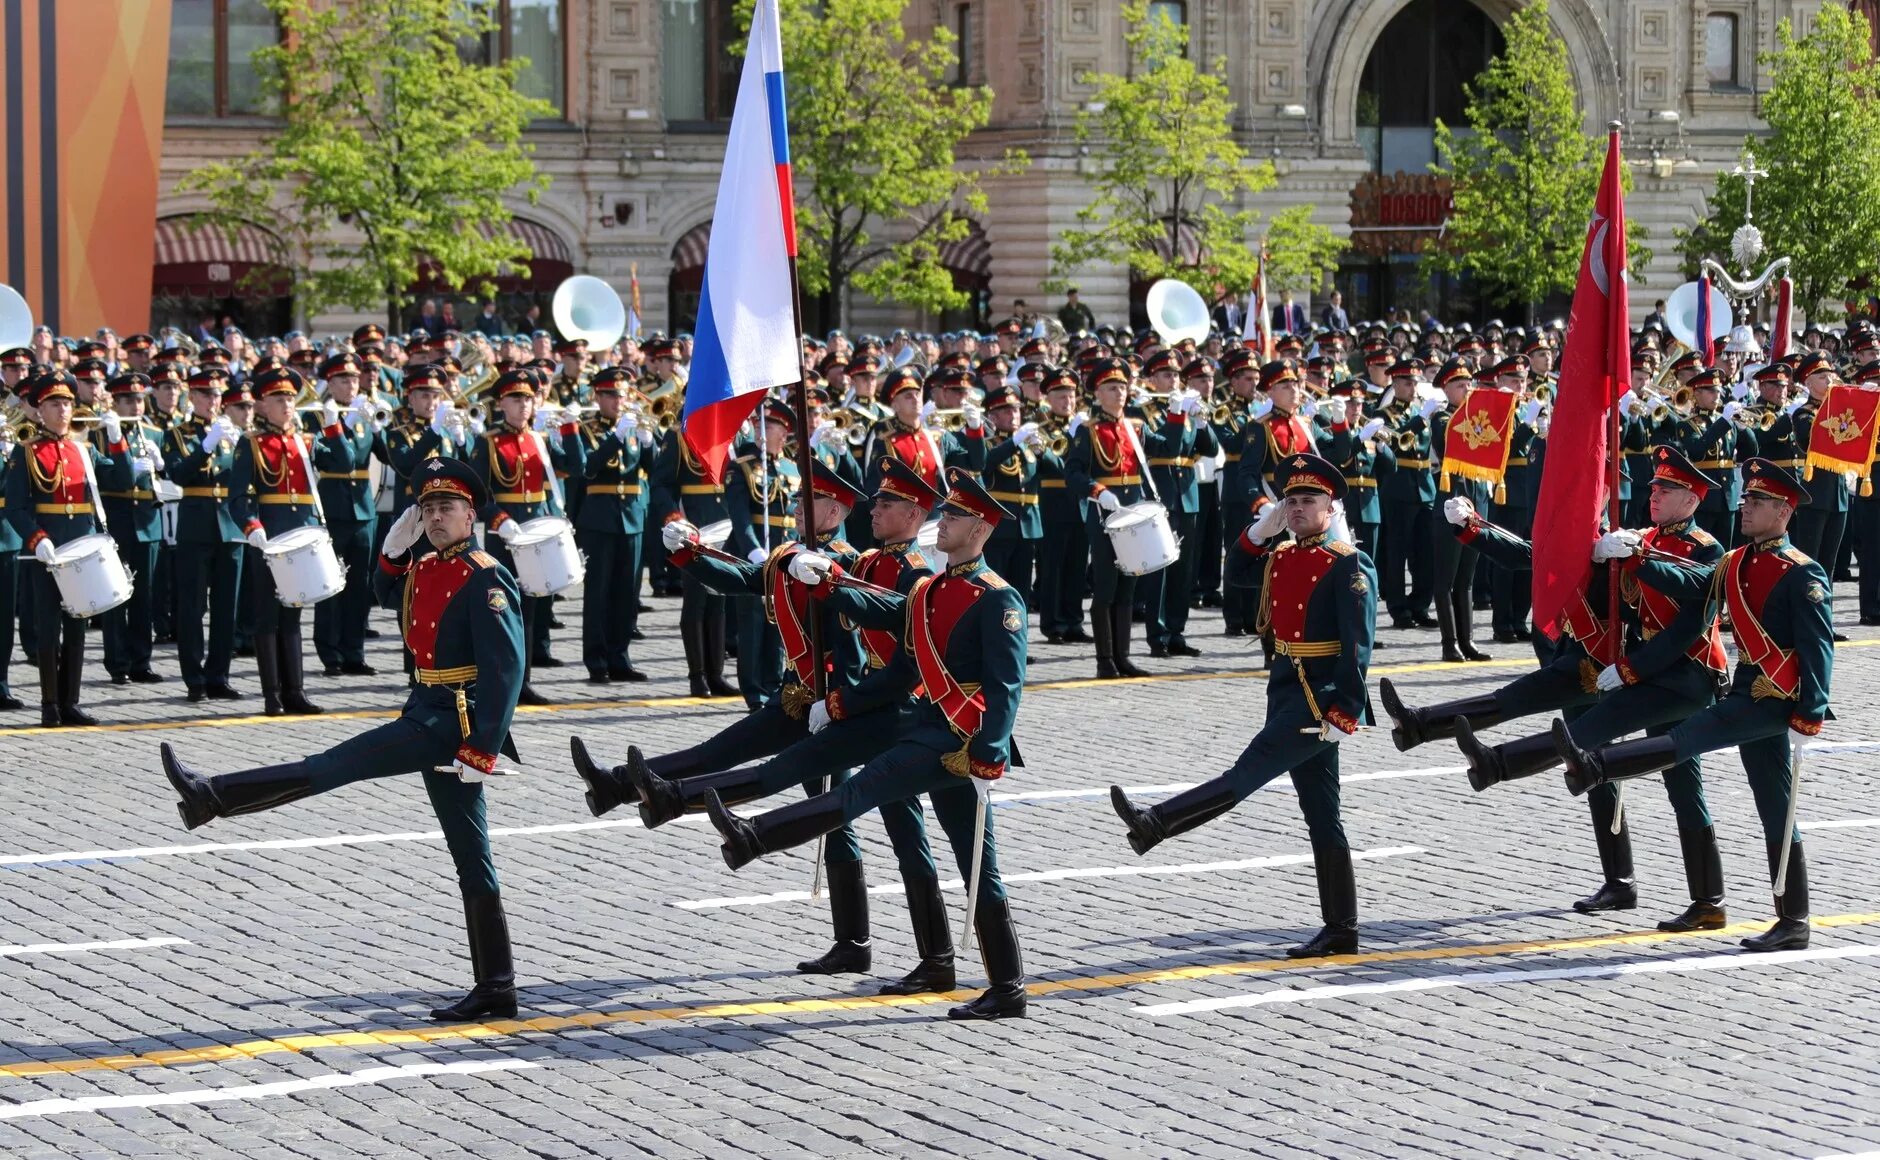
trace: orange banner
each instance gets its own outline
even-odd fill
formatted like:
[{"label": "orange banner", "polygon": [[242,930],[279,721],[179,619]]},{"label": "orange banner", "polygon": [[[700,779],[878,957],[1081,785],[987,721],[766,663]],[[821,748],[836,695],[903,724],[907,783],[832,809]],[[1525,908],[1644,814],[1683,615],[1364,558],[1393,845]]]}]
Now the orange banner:
[{"label": "orange banner", "polygon": [[1442,485],[1447,488],[1452,477],[1459,476],[1500,485],[1505,475],[1518,396],[1512,392],[1494,389],[1474,388],[1467,392],[1461,405],[1452,415],[1446,429],[1441,470]]},{"label": "orange banner", "polygon": [[1804,478],[1811,478],[1816,467],[1835,472],[1857,472],[1862,480],[1861,495],[1871,495],[1870,469],[1875,453],[1876,437],[1880,435],[1880,391],[1846,384],[1830,387],[1816,412],[1805,461]]},{"label": "orange banner", "polygon": [[6,228],[0,231],[0,279],[23,294],[38,321],[62,333],[87,334],[104,325],[125,333],[149,326],[155,219],[170,31],[171,0],[5,0],[0,15],[0,197]]}]

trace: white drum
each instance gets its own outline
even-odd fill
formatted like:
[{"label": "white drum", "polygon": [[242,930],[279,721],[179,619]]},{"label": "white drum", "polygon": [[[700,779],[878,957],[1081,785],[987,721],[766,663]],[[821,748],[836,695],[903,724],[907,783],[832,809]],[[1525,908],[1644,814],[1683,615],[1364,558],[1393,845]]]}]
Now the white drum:
[{"label": "white drum", "polygon": [[576,545],[572,527],[567,520],[557,517],[540,517],[523,523],[516,538],[508,542],[507,547],[515,563],[518,585],[525,594],[536,597],[551,596],[581,582],[584,577],[584,564]]},{"label": "white drum", "polygon": [[273,579],[279,601],[284,606],[298,608],[311,606],[339,594],[344,588],[344,571],[337,558],[329,533],[322,526],[308,526],[295,529],[269,539],[261,551]]},{"label": "white drum", "polygon": [[699,528],[699,539],[701,543],[709,547],[721,549],[728,539],[732,529],[730,520],[726,519],[717,521]]},{"label": "white drum", "polygon": [[937,548],[937,538],[938,520],[931,520],[923,525],[917,536],[917,545],[920,551],[936,574],[944,572],[949,565],[947,556]]},{"label": "white drum", "polygon": [[132,582],[124,567],[115,543],[108,534],[98,533],[79,538],[59,547],[54,561],[48,568],[58,587],[62,606],[67,615],[80,618],[94,617],[125,603],[132,596]]},{"label": "white drum", "polygon": [[1146,575],[1167,567],[1179,558],[1179,541],[1173,532],[1164,506],[1157,502],[1147,501],[1125,507],[1111,514],[1104,522],[1104,529],[1110,539],[1118,570],[1129,575]]}]

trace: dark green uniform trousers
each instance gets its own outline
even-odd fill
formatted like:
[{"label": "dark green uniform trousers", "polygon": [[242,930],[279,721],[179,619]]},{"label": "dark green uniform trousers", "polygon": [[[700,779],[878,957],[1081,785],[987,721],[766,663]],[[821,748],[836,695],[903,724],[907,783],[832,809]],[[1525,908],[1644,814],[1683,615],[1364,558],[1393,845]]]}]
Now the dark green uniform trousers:
[{"label": "dark green uniform trousers", "polygon": [[[179,665],[186,685],[191,688],[228,681],[234,651],[240,586],[246,550],[242,543],[188,544],[178,544],[174,558],[178,606],[177,636]],[[205,622],[208,630],[206,650],[204,634]]]},{"label": "dark green uniform trousers", "polygon": [[[1794,702],[1780,698],[1754,699],[1746,693],[1732,692],[1705,710],[1694,715],[1669,732],[1680,760],[1697,757],[1703,753],[1737,746],[1769,845],[1781,843],[1791,789],[1791,775],[1788,730]],[[1792,837],[1798,847],[1802,840],[1798,826]]]},{"label": "dark green uniform trousers", "polygon": [[[944,751],[915,739],[901,739],[833,791],[848,823],[872,810],[899,803],[909,804],[917,823],[921,813],[917,795],[926,794],[951,845],[962,880],[972,875],[973,835],[977,795],[969,781],[945,771],[941,761]],[[1006,900],[1006,892],[998,868],[992,811],[988,809],[984,834],[979,896],[982,902]],[[902,864],[904,875],[910,869],[905,859]]]},{"label": "dark green uniform trousers", "polygon": [[1270,721],[1257,733],[1231,767],[1219,776],[1232,790],[1239,802],[1282,774],[1290,773],[1314,848],[1350,849],[1340,816],[1339,752],[1337,743],[1321,739],[1317,732],[1300,732],[1311,721],[1288,717],[1280,721]]},{"label": "dark green uniform trousers", "polygon": [[153,636],[153,613],[155,589],[152,579],[155,572],[159,545],[155,542],[140,542],[133,535],[113,533],[113,537],[132,583],[131,598],[103,615],[104,667],[113,677],[150,670]]},{"label": "dark green uniform trousers", "polygon": [[631,667],[629,654],[630,636],[639,590],[640,536],[593,531],[576,532],[576,540],[586,557],[584,592],[593,594],[584,606],[582,628],[582,660],[590,676],[616,675]]},{"label": "dark green uniform trousers", "polygon": [[[1588,749],[1600,747],[1642,729],[1650,736],[1667,736],[1677,724],[1704,710],[1714,699],[1714,684],[1708,672],[1693,662],[1681,662],[1658,679],[1622,688],[1604,696],[1568,726],[1576,744]],[[1702,829],[1712,824],[1706,801],[1700,761],[1692,756],[1663,771],[1662,779],[1680,830]],[[1619,786],[1609,782],[1595,787],[1587,795],[1596,820],[1603,819],[1608,826],[1617,807]]]},{"label": "dark green uniform trousers", "polygon": [[345,586],[339,594],[314,606],[313,636],[317,655],[325,667],[364,664],[367,619],[374,600],[372,577],[377,567],[373,547],[376,520],[361,523],[328,525],[335,552],[345,572]]}]

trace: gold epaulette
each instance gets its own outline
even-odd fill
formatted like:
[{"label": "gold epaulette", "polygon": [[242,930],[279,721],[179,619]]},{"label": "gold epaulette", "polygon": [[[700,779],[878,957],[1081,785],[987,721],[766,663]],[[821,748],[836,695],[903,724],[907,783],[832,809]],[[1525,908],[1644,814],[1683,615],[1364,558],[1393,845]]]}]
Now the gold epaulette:
[{"label": "gold epaulette", "polygon": [[1695,543],[1707,546],[1717,543],[1714,537],[1703,528],[1693,525],[1685,534]]},{"label": "gold epaulette", "polygon": [[993,572],[988,570],[980,572],[977,578],[989,589],[1005,589],[1010,586],[1004,579]]},{"label": "gold epaulette", "polygon": [[498,562],[493,556],[481,550],[472,550],[465,554],[473,564],[481,568],[490,568],[496,566]]},{"label": "gold epaulette", "polygon": [[1341,556],[1347,556],[1355,554],[1358,550],[1355,546],[1344,541],[1326,540],[1322,546],[1332,553]]},{"label": "gold epaulette", "polygon": [[1812,562],[1811,558],[1799,549],[1791,545],[1781,550],[1780,555],[1796,564],[1807,564]]}]

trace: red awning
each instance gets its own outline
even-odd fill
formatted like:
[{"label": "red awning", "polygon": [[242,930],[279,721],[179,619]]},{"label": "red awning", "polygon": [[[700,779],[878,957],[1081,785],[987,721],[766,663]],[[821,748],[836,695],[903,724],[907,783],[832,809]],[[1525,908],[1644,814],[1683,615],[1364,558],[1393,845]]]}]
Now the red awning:
[{"label": "red awning", "polygon": [[[243,223],[231,231],[214,226],[194,227],[194,217],[182,216],[158,219],[152,285],[156,295],[253,298],[282,297],[291,292],[291,277],[278,261],[281,243],[273,234],[251,223]],[[249,284],[249,278],[256,270],[278,270],[270,285],[259,287]]]},{"label": "red awning", "polygon": [[[549,292],[575,272],[571,254],[563,239],[546,225],[520,218],[512,218],[506,225],[508,234],[526,246],[532,255],[525,270],[503,274],[491,279],[500,292]],[[412,293],[451,293],[439,276],[434,264],[427,260],[421,263],[419,277],[412,287]],[[493,227],[484,227],[484,232],[488,235]]]}]

